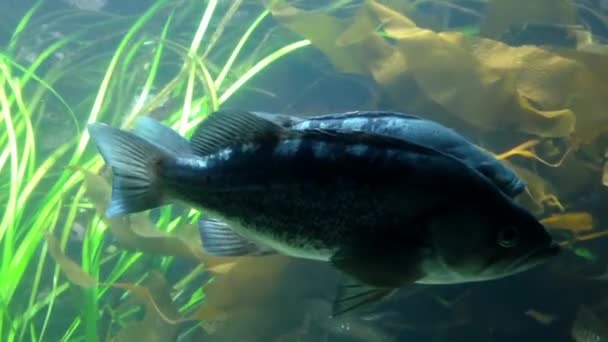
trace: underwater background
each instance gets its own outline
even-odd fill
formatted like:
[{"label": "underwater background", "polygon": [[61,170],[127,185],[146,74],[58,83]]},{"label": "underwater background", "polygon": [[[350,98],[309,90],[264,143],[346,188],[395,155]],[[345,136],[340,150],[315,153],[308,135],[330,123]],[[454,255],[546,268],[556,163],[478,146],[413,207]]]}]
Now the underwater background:
[{"label": "underwater background", "polygon": [[[1,0],[0,15],[0,341],[539,341],[608,341],[608,116],[608,0],[294,0],[290,1],[234,0],[201,1],[197,0]],[[110,191],[110,175],[84,129],[88,122],[99,121],[129,129],[137,117],[149,116],[165,122],[187,137],[207,115],[220,108],[236,108],[304,116],[355,110],[388,110],[416,114],[453,128],[515,170],[529,188],[517,199],[540,218],[565,251],[546,265],[500,280],[445,286],[408,286],[387,300],[355,314],[328,319],[339,274],[326,264],[280,256],[215,258],[204,253],[195,223],[200,213],[177,205],[120,218],[104,217]]]}]

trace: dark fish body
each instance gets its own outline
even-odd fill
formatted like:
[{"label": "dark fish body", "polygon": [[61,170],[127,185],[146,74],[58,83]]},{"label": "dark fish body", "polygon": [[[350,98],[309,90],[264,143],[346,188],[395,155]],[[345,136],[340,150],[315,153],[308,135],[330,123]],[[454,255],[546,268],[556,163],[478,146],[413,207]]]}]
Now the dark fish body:
[{"label": "dark fish body", "polygon": [[209,219],[201,219],[201,236],[205,250],[216,256],[235,256],[280,253],[296,257],[327,261],[361,283],[381,290],[364,291],[353,297],[352,286],[338,296],[347,299],[356,297],[358,302],[369,302],[388,295],[392,289],[414,282],[431,284],[458,283],[499,278],[526,270],[547,260],[560,250],[541,224],[528,212],[516,204],[487,177],[466,162],[450,154],[406,137],[356,129],[344,124],[339,127],[295,127],[288,117],[271,117],[265,113],[223,111],[211,114],[188,142],[171,129],[151,120],[142,120],[132,133],[99,124],[90,125],[89,130],[101,153],[113,171],[113,192],[107,216],[122,215],[158,207],[174,201],[183,201],[201,210]]},{"label": "dark fish body", "polygon": [[[447,158],[364,143],[346,143],[339,141],[327,141],[320,137],[304,137],[257,145],[228,147],[209,157],[176,159],[173,163],[164,166],[160,174],[173,195],[208,211],[212,211],[227,221],[242,234],[254,240],[270,241],[273,247],[291,254],[305,255],[326,260],[336,251],[345,245],[377,237],[382,240],[377,242],[383,244],[410,233],[407,223],[415,221],[422,212],[430,214],[439,207],[452,205],[451,199],[466,195],[462,202],[477,206],[480,198],[486,203],[505,201],[489,182],[480,182],[462,172],[469,170]],[[446,178],[444,182],[437,182],[437,178]]]},{"label": "dark fish body", "polygon": [[280,118],[282,125],[298,130],[319,129],[334,129],[365,132],[385,135],[402,139],[407,139],[421,145],[435,149],[461,160],[488,178],[508,196],[513,197],[521,193],[525,187],[523,181],[510,169],[488,153],[482,150],[455,131],[438,123],[414,115],[384,111],[354,111],[343,113],[329,114],[302,118],[291,116],[262,113],[270,118]]}]

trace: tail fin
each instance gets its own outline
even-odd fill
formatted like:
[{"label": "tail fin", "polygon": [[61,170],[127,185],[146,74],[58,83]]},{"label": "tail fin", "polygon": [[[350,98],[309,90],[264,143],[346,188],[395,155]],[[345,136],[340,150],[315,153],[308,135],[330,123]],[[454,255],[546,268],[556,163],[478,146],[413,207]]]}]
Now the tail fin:
[{"label": "tail fin", "polygon": [[112,191],[110,204],[106,212],[106,216],[112,217],[134,213],[151,209],[164,205],[162,187],[159,183],[158,171],[159,162],[171,157],[167,151],[132,133],[100,123],[93,123],[88,125],[88,131],[105,161],[112,169]]}]

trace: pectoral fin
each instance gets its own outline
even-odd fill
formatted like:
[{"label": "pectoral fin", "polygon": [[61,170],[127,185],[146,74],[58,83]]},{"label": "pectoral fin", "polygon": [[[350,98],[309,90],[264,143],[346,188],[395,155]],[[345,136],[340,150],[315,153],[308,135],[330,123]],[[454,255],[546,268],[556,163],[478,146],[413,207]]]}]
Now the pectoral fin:
[{"label": "pectoral fin", "polygon": [[378,248],[364,248],[364,246],[349,248],[341,248],[330,260],[331,264],[335,267],[365,284],[380,287],[387,287],[392,288],[399,287],[408,283],[413,283],[423,277],[424,275],[420,268],[420,264],[424,251],[420,248],[413,246],[403,246],[400,248],[394,248],[388,244],[385,246],[378,246]]},{"label": "pectoral fin", "polygon": [[262,246],[243,237],[237,233],[226,223],[220,220],[206,218],[202,218],[199,222],[199,230],[203,246],[206,252],[213,256],[225,257],[248,256],[260,256],[276,253],[269,248]]},{"label": "pectoral fin", "polygon": [[404,285],[414,283],[424,275],[419,266],[421,253],[421,249],[414,247],[403,246],[399,248],[388,243],[383,245],[371,243],[366,249],[364,244],[349,248],[345,247],[340,250],[329,261],[337,268],[357,281],[340,286],[334,303],[333,314],[339,315],[368,304],[374,303],[386,297]]}]

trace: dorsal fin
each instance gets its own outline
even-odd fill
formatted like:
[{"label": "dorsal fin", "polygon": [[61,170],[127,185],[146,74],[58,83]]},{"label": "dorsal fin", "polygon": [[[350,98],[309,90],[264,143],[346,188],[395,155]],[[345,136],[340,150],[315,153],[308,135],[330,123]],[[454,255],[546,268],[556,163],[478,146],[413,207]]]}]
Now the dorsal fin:
[{"label": "dorsal fin", "polygon": [[215,153],[221,149],[232,145],[256,142],[267,140],[274,140],[288,136],[316,137],[328,139],[336,138],[353,143],[378,143],[397,148],[406,148],[437,153],[441,152],[405,140],[367,132],[353,132],[334,129],[314,129],[293,131],[289,129],[290,121],[297,118],[284,115],[278,115],[262,112],[254,112],[239,110],[221,110],[213,113],[203,121],[192,136],[190,142],[195,154],[203,156]]},{"label": "dorsal fin", "polygon": [[330,113],[306,117],[305,120],[320,120],[341,119],[341,120],[353,118],[380,118],[388,116],[393,117],[398,117],[403,119],[418,120],[425,120],[424,118],[416,115],[406,113],[386,111],[363,110],[361,111],[354,111],[335,113]]},{"label": "dorsal fin", "polygon": [[284,128],[272,121],[262,116],[252,112],[237,110],[224,110],[213,113],[201,123],[193,135],[190,141],[192,148],[197,155],[204,156],[215,153],[221,149],[232,145],[248,143],[259,141],[278,139],[283,132]]}]

